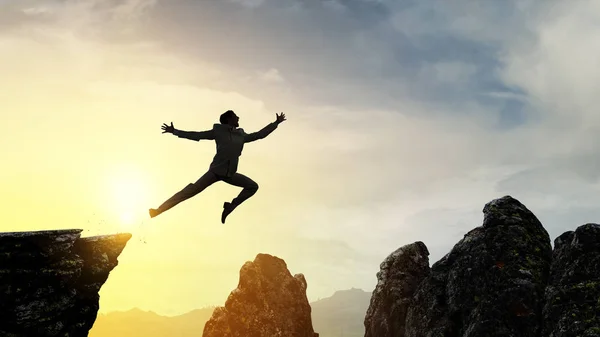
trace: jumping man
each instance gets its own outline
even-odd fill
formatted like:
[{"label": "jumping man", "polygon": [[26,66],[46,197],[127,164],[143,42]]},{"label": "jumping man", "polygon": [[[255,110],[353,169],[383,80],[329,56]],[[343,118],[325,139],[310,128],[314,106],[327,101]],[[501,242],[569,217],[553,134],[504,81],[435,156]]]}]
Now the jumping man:
[{"label": "jumping man", "polygon": [[214,124],[212,130],[202,131],[185,131],[175,129],[171,121],[171,125],[162,124],[163,133],[171,133],[181,138],[198,141],[202,139],[215,140],[217,152],[207,172],[194,183],[189,184],[166,201],[156,209],[150,209],[149,213],[152,218],[175,206],[179,203],[196,195],[217,181],[222,181],[243,188],[239,195],[230,202],[224,202],[221,222],[225,223],[226,217],[238,206],[257,192],[258,184],[248,177],[237,172],[238,162],[245,143],[252,142],[264,138],[276,129],[279,124],[286,120],[284,113],[276,114],[276,120],[259,131],[248,134],[239,126],[239,118],[231,109],[220,115],[220,124]]}]

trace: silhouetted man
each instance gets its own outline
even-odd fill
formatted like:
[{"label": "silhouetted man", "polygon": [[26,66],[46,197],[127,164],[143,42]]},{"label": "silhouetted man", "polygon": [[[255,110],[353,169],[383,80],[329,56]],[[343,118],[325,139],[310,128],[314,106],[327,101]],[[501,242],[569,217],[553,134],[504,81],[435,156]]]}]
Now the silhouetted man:
[{"label": "silhouetted man", "polygon": [[215,140],[217,152],[207,172],[194,183],[189,184],[166,201],[156,209],[150,209],[149,213],[152,218],[171,208],[179,203],[196,195],[217,181],[222,181],[243,188],[239,195],[230,202],[224,202],[221,222],[225,223],[226,217],[238,206],[257,192],[258,184],[248,177],[237,172],[238,163],[244,144],[264,138],[276,129],[279,124],[286,120],[285,114],[276,115],[276,120],[259,131],[248,134],[239,126],[239,118],[231,109],[220,115],[220,124],[214,124],[212,130],[202,131],[184,131],[175,129],[172,122],[170,126],[166,124],[162,124],[163,133],[171,133],[179,137],[197,141],[202,139]]}]

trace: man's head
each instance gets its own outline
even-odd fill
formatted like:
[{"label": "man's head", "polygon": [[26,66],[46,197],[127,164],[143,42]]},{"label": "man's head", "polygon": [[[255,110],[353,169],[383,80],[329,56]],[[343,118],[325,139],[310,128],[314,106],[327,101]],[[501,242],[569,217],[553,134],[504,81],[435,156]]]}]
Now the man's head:
[{"label": "man's head", "polygon": [[235,114],[233,110],[229,110],[220,115],[220,123],[230,125],[235,127],[239,127],[239,117]]}]

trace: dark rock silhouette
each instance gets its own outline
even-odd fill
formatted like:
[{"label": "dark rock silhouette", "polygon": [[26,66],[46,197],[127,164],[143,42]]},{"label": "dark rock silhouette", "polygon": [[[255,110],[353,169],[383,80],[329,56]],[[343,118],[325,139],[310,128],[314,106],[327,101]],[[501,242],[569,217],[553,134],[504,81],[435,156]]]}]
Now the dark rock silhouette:
[{"label": "dark rock silhouette", "polygon": [[110,271],[118,265],[118,258],[132,234],[121,234],[80,238],[81,229],[46,231],[0,233],[0,336],[86,336],[93,325],[99,308],[99,290],[107,279]]},{"label": "dark rock silhouette", "polygon": [[488,202],[483,209],[484,217],[483,226],[476,228],[465,235],[445,257],[432,266],[431,273],[418,288],[414,297],[415,305],[410,307],[406,320],[406,337],[424,336],[430,333],[435,335],[454,336],[536,336],[540,328],[540,316],[544,301],[544,291],[549,272],[552,253],[549,236],[537,218],[521,203],[509,196]]},{"label": "dark rock silhouette", "polygon": [[543,335],[555,337],[586,336],[600,336],[600,224],[586,224],[573,231],[566,232],[554,240],[554,251],[549,284],[546,290],[546,301],[543,313],[544,328]]},{"label": "dark rock silhouette", "polygon": [[267,254],[258,254],[253,262],[246,262],[241,269],[238,287],[231,292],[224,306],[215,309],[211,318],[205,325],[203,337],[303,337],[318,337],[318,333],[314,333],[311,318],[311,309],[306,294],[307,284],[303,274],[291,275],[284,260]]},{"label": "dark rock silhouette", "polygon": [[389,268],[389,262],[398,259],[394,253],[382,263],[377,285],[365,318],[365,336],[447,337],[504,336],[558,337],[567,336],[600,336],[600,225],[587,224],[578,228],[575,232],[567,232],[556,239],[554,253],[551,248],[549,235],[535,215],[516,199],[506,196],[487,203],[483,209],[484,217],[483,225],[468,232],[447,255],[428,269],[414,247],[426,251],[425,245],[419,242],[400,248],[413,247],[412,253],[406,255],[404,265],[398,261],[395,268]]},{"label": "dark rock silhouette", "polygon": [[370,305],[367,311],[364,323],[365,329],[365,337],[395,336],[403,337],[405,328],[404,323],[407,312],[416,288],[429,273],[429,251],[421,241],[399,248],[387,257],[380,265],[380,270],[377,274],[378,283],[372,294]]}]

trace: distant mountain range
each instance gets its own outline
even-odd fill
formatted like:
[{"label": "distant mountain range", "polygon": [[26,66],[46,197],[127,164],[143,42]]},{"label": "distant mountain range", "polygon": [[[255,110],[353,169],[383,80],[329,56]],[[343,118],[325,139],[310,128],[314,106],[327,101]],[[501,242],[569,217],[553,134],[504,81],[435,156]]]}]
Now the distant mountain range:
[{"label": "distant mountain range", "polygon": [[[134,309],[124,312],[111,312],[107,314],[99,314],[93,327],[89,333],[89,337],[200,337],[206,323],[212,315],[214,307],[194,310],[182,315],[171,317],[162,316],[155,313]],[[311,303],[313,325],[315,332],[319,333],[321,337],[364,337],[364,319],[372,293],[353,288],[348,290],[338,291],[331,296]]]},{"label": "distant mountain range", "polygon": [[92,329],[89,332],[89,337],[165,337],[169,336],[192,337],[197,337],[201,336],[205,324],[211,316],[214,308],[205,308],[194,310],[185,314],[171,317],[161,316],[153,312],[149,312],[138,309],[134,309],[124,312],[111,312],[107,314],[99,314]]},{"label": "distant mountain range", "polygon": [[337,291],[330,297],[319,300],[311,303],[313,325],[315,332],[319,333],[319,337],[364,337],[364,318],[370,302],[371,293],[358,289],[353,288],[349,290]]}]

